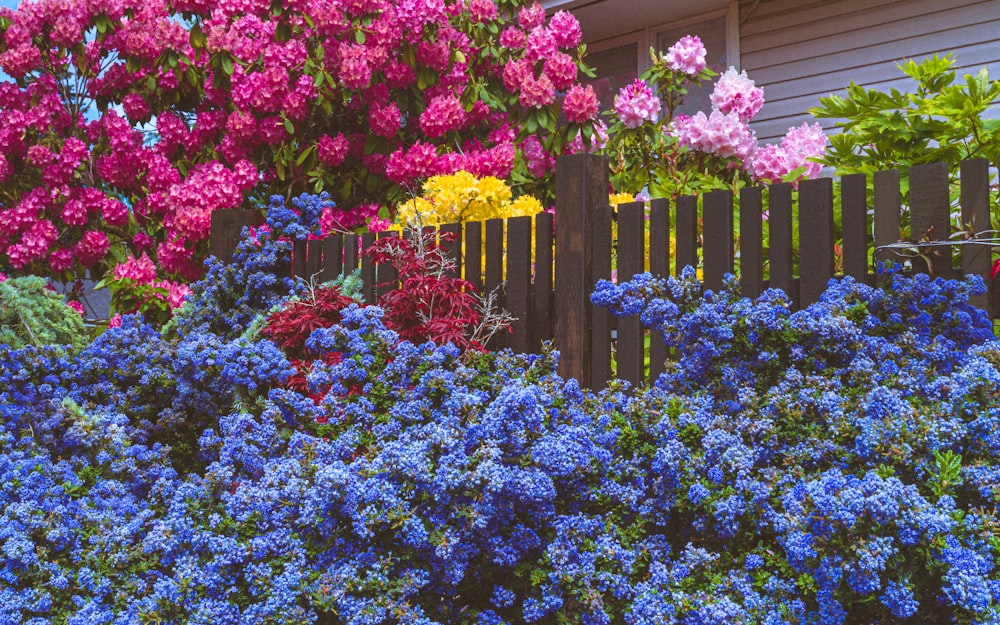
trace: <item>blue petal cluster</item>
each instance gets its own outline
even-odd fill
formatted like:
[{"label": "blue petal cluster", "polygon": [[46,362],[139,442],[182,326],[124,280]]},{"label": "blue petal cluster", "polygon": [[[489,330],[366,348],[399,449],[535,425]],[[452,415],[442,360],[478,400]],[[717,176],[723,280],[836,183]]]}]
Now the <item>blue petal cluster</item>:
[{"label": "blue petal cluster", "polygon": [[640,275],[631,284],[601,284],[593,299],[662,331],[679,356],[651,389],[628,389],[619,383],[595,394],[555,375],[556,354],[464,353],[452,345],[411,344],[385,328],[379,308],[351,306],[338,324],[310,336],[309,397],[285,387],[293,370],[285,355],[257,332],[266,314],[295,290],[272,276],[288,249],[279,237],[323,201],[274,216],[273,229],[242,242],[238,266],[214,265],[174,324],[160,333],[133,315],[84,348],[0,346],[0,623],[246,623],[498,625],[502,623],[693,624],[989,623],[1000,616],[1000,518],[1000,350],[986,318],[966,303],[980,285],[891,275],[880,288],[835,280],[819,303],[796,313],[776,290],[752,301],[737,297],[734,286],[704,294],[692,275],[664,282]]}]

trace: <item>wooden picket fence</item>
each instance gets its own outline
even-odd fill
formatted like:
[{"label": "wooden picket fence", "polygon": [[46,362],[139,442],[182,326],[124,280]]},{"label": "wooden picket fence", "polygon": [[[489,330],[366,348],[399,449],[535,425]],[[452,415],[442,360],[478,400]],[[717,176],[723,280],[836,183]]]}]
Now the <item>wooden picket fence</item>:
[{"label": "wooden picket fence", "polygon": [[[801,182],[796,190],[790,183],[740,189],[738,211],[731,191],[714,191],[701,196],[608,206],[609,173],[607,157],[581,154],[559,158],[556,175],[556,225],[552,214],[440,227],[455,237],[446,244],[462,275],[481,292],[498,291],[500,304],[516,318],[509,334],[496,337],[489,347],[536,353],[545,341],[552,341],[560,353],[559,373],[594,389],[604,386],[612,373],[637,385],[656,378],[670,354],[658,335],[642,328],[638,319],[619,319],[590,303],[590,295],[599,278],[625,280],[645,270],[661,276],[678,275],[686,265],[701,267],[705,288],[717,289],[738,264],[742,294],[754,298],[767,288],[782,288],[798,308],[816,302],[834,275],[848,275],[873,285],[875,261],[900,257],[901,250],[882,247],[900,242],[902,205],[899,171],[877,172],[869,182],[863,174],[842,176],[839,207],[834,205],[834,180],[826,178]],[[909,258],[913,269],[948,278],[978,273],[988,280],[992,260],[988,246],[962,246],[961,267],[953,267],[948,246],[919,247],[915,244],[949,240],[952,228],[948,165],[941,163],[912,167],[909,171],[909,215],[912,249],[932,260],[928,265],[922,257]],[[327,280],[360,267],[366,301],[373,302],[398,279],[391,266],[376,266],[359,252],[378,240],[375,234],[351,234],[295,244],[292,274]],[[984,158],[960,163],[962,222],[978,233],[992,230],[989,212],[990,165]],[[230,259],[243,226],[260,222],[259,211],[215,211],[212,218],[211,254]],[[1000,293],[993,289],[973,302],[998,317]],[[843,242],[839,254],[834,245],[839,238]]]}]

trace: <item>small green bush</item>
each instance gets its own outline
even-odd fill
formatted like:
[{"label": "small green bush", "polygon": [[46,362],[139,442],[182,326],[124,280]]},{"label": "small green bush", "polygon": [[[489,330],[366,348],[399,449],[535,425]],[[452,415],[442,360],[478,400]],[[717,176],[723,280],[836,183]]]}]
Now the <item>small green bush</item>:
[{"label": "small green bush", "polygon": [[0,283],[0,343],[18,348],[30,345],[68,344],[78,346],[85,344],[87,337],[81,315],[67,304],[59,294],[47,288],[45,279],[37,276],[22,276],[8,279]]}]

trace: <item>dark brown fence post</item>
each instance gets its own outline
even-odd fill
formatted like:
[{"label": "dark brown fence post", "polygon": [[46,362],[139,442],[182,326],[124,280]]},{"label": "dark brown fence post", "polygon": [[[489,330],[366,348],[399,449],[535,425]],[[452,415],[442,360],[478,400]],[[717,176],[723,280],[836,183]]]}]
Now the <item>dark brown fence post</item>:
[{"label": "dark brown fence post", "polygon": [[[629,280],[636,274],[644,272],[645,237],[644,236],[645,208],[642,202],[632,202],[618,205],[618,254],[617,275],[619,284]],[[641,322],[638,317],[619,318],[617,326],[617,377],[629,381],[634,387],[644,382],[644,337]]]},{"label": "dark brown fence post", "polygon": [[376,285],[377,281],[375,265],[370,256],[363,253],[374,244],[377,236],[373,233],[364,233],[361,237],[360,259],[361,265],[362,294],[364,301],[370,304],[377,304],[377,298]]},{"label": "dark brown fence post", "polygon": [[769,229],[769,287],[784,290],[791,302],[798,302],[798,295],[795,291],[793,279],[792,186],[786,183],[770,185],[768,195]]},{"label": "dark brown fence post", "polygon": [[[398,271],[391,262],[379,263],[376,269],[376,287],[375,295],[378,299],[383,295],[398,287]],[[386,231],[378,233],[377,238],[379,240],[397,237],[398,233]]]},{"label": "dark brown fence post", "polygon": [[[486,240],[484,266],[484,293],[489,294],[494,293],[497,297],[496,302],[498,306],[506,308],[505,296],[503,286],[504,232],[504,223],[502,219],[490,219],[485,222],[485,236]],[[494,350],[506,347],[506,335],[497,332],[491,339],[488,344],[489,349]]]},{"label": "dark brown fence post", "polygon": [[[650,272],[655,276],[666,278],[670,275],[670,205],[668,199],[653,199],[650,204],[650,248],[649,252],[650,264]],[[659,330],[650,330],[650,366],[649,379],[651,384],[665,371],[665,361],[669,358],[669,350]]]},{"label": "dark brown fence post", "polygon": [[832,179],[828,178],[801,181],[799,191],[799,241],[800,307],[804,308],[818,300],[827,287],[829,280],[834,276],[834,227]]},{"label": "dark brown fence post", "polygon": [[343,274],[343,235],[337,234],[328,236],[323,242],[322,247],[322,266],[321,279],[324,281],[331,281]]},{"label": "dark brown fence post", "polygon": [[[961,162],[960,170],[960,181],[961,185],[960,198],[963,224],[971,227],[973,235],[992,229],[990,216],[989,201],[989,163],[987,159],[974,159]],[[988,286],[990,281],[991,255],[989,247],[976,245],[967,245],[962,248],[963,271],[966,276],[974,274],[980,275]],[[989,311],[989,298],[988,294],[970,297],[970,304]]]},{"label": "dark brown fence post", "polygon": [[607,199],[602,203],[595,199],[595,204],[591,207],[589,220],[591,229],[591,247],[589,252],[591,260],[591,276],[589,285],[584,290],[583,297],[590,307],[590,332],[587,338],[591,343],[589,387],[596,390],[604,388],[611,377],[611,330],[616,320],[611,311],[600,309],[589,303],[590,294],[599,280],[612,280],[612,233],[613,211]]},{"label": "dark brown fence post", "polygon": [[505,308],[516,318],[512,323],[512,332],[509,336],[507,345],[517,352],[527,352],[529,348],[531,320],[529,316],[530,308],[529,300],[531,276],[531,231],[532,221],[531,217],[524,216],[507,219],[507,257],[505,299]]},{"label": "dark brown fence post", "polygon": [[740,268],[741,292],[744,297],[755,299],[761,294],[763,285],[763,261],[762,220],[763,216],[762,193],[762,187],[746,187],[740,190]]},{"label": "dark brown fence post", "polygon": [[482,273],[482,222],[468,222],[465,227],[464,278],[473,285],[478,292],[484,296],[489,295],[484,292]]},{"label": "dark brown fence post", "polygon": [[[901,224],[900,214],[901,206],[900,172],[894,169],[885,171],[875,172],[873,177],[874,203],[874,241],[876,248],[898,242],[901,238],[900,228]],[[876,264],[880,261],[889,261],[898,262],[901,256],[893,250],[887,249],[876,253],[875,258]],[[881,277],[877,276],[877,282],[881,282]]]},{"label": "dark brown fence post", "polygon": [[554,313],[553,276],[554,214],[543,212],[535,216],[535,267],[532,298],[532,339],[531,350],[536,353],[540,350],[542,342],[553,339],[552,326]]},{"label": "dark brown fence post", "polygon": [[[943,163],[913,166],[909,169],[910,194],[911,240],[918,242],[922,240],[945,241],[949,239],[950,229],[950,205],[948,164]],[[951,278],[952,272],[951,247],[921,247],[921,252],[929,257],[931,261],[927,261],[922,258],[914,259],[914,270],[925,271],[936,277]]]},{"label": "dark brown fence post", "polygon": [[592,260],[590,256],[593,236],[591,216],[595,209],[608,205],[609,167],[607,157],[586,154],[577,154],[558,157],[556,176],[556,210],[559,221],[556,231],[555,296],[558,308],[555,320],[555,343],[561,354],[558,369],[560,375],[566,378],[576,378],[585,387],[590,380],[591,342],[590,328],[592,313],[589,295],[594,286]]},{"label": "dark brown fence post", "polygon": [[732,191],[723,191],[711,191],[703,196],[703,248],[704,280],[705,288],[717,291],[722,288],[724,275],[734,271],[734,234],[733,203],[734,197]]},{"label": "dark brown fence post", "polygon": [[294,277],[308,280],[307,269],[307,240],[303,239],[293,241],[292,264],[293,264],[292,273]]},{"label": "dark brown fence post", "polygon": [[842,176],[841,182],[842,248],[843,274],[851,276],[860,283],[867,282],[868,268],[867,183],[865,174],[851,174]]},{"label": "dark brown fence post", "polygon": [[697,198],[692,196],[681,196],[676,203],[676,256],[675,275],[680,276],[684,267],[689,266],[697,268],[698,264],[697,252],[698,236],[697,214],[698,216]]}]

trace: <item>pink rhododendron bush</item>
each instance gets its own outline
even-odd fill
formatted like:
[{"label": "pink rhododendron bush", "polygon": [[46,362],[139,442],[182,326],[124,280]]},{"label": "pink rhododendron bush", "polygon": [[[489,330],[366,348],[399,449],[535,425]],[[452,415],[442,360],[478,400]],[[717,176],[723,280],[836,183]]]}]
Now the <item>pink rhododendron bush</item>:
[{"label": "pink rhododendron bush", "polygon": [[[579,22],[566,11],[547,17],[542,7],[515,0],[294,0],[290,2],[178,0],[24,0],[18,10],[0,9],[0,68],[8,75],[0,84],[0,268],[15,274],[34,273],[65,281],[89,271],[123,285],[123,277],[170,303],[183,299],[184,283],[202,276],[212,211],[267,204],[268,196],[328,192],[332,200],[324,223],[354,230],[406,198],[428,177],[460,171],[515,181],[523,188],[544,197],[552,169],[523,159],[521,146],[548,156],[583,147],[582,136],[591,137],[598,104],[592,90],[576,83],[583,65]],[[556,129],[561,112],[569,122]]]},{"label": "pink rhododendron bush", "polygon": [[[612,180],[616,190],[634,194],[646,189],[653,197],[673,197],[716,189],[737,189],[748,183],[793,182],[818,175],[821,165],[815,160],[824,155],[827,139],[818,123],[791,128],[779,144],[760,145],[750,123],[764,105],[764,93],[746,73],[730,68],[721,75],[707,67],[705,47],[697,36],[685,36],[661,56],[651,51],[653,64],[641,77],[622,89],[615,98],[611,139],[606,149],[612,160]],[[689,89],[716,77],[710,111],[686,115],[677,112]]]}]

